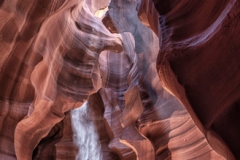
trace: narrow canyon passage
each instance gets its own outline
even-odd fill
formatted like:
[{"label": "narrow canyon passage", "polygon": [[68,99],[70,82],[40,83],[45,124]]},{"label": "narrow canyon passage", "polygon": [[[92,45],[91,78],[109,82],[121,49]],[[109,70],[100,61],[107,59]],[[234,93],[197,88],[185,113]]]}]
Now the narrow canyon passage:
[{"label": "narrow canyon passage", "polygon": [[239,58],[238,53],[239,47],[237,37],[240,32],[238,28],[239,1],[231,0],[220,2],[216,0],[199,2],[194,2],[187,0],[154,1],[146,0],[48,0],[25,1],[0,0],[0,159],[7,160],[50,160],[54,159],[63,160],[155,160],[174,159],[172,160],[199,159],[209,160],[234,159],[239,157],[238,151],[239,141],[238,135],[239,81]]}]

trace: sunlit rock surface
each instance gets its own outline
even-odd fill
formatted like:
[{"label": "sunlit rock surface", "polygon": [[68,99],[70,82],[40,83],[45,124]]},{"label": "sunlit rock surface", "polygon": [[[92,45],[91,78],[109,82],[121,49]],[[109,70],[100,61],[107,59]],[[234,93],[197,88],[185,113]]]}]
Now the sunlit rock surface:
[{"label": "sunlit rock surface", "polygon": [[[236,17],[238,8],[234,1],[196,3],[185,0],[179,1],[172,1],[128,0],[45,0],[27,1],[0,0],[0,160],[28,160],[32,159],[41,160],[49,159],[68,160],[124,160],[205,159],[233,159],[231,151],[238,157],[236,146],[240,144],[223,136],[231,136],[237,139],[237,124],[232,122],[230,128],[236,130],[234,134],[222,130],[221,124],[229,125],[234,118],[226,117],[232,113],[227,104],[231,104],[236,111],[239,103],[231,103],[237,97],[237,79],[229,77],[233,74],[238,60],[230,61],[233,56],[224,57],[225,53],[223,48],[229,49],[231,54],[237,47],[237,41],[224,43],[229,36],[234,37],[231,32],[221,26],[237,25]],[[211,55],[216,55],[223,52],[220,57],[211,59]],[[211,110],[207,107],[213,104],[219,107]],[[222,44],[216,39],[218,33],[222,39]],[[225,97],[220,93],[225,91],[231,98]],[[207,18],[205,23],[201,23],[203,17]],[[224,104],[220,104],[219,98],[223,100]],[[220,73],[224,68],[226,73]],[[218,67],[217,62],[223,64]],[[198,76],[205,76],[201,80]],[[209,69],[213,64],[215,68]],[[227,63],[232,64],[224,67]]]}]

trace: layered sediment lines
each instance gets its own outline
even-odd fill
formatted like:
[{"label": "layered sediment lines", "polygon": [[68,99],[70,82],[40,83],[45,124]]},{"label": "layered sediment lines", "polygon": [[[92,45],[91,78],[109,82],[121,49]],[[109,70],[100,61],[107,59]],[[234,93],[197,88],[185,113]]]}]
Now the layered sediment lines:
[{"label": "layered sediment lines", "polygon": [[[163,22],[161,16],[169,11],[162,13],[159,8],[155,9],[153,3],[147,0],[131,1],[126,0],[98,1],[91,0],[47,1],[41,0],[33,1],[0,1],[0,140],[0,159],[9,160],[50,159],[65,160],[78,159],[115,160],[119,159],[126,160],[137,159],[141,160],[166,159],[225,159],[210,147],[205,137],[197,127],[182,104],[186,105],[189,112],[194,117],[188,105],[176,94],[182,103],[162,87],[160,80],[168,90],[175,94],[170,86],[171,82],[165,83],[166,75],[156,71],[157,62],[169,47],[170,41],[165,39],[174,39],[175,31],[168,35],[165,26],[178,26],[175,22],[175,12],[170,14],[171,18]],[[208,20],[212,23],[217,19],[218,12],[229,5],[222,2],[216,10],[216,14]],[[180,41],[189,40],[196,30],[189,30],[189,34],[180,36]],[[170,64],[172,69],[177,73],[182,67],[176,67],[177,62],[171,59]],[[199,33],[207,29],[206,25],[202,24],[195,32]],[[189,6],[198,6],[199,3],[191,2],[183,14],[188,13]],[[184,23],[178,27],[181,29],[185,27]],[[170,5],[170,10],[174,8],[174,3]],[[99,12],[107,11],[106,15]],[[213,8],[213,3],[208,9]],[[176,7],[176,13],[180,12]],[[157,20],[160,13],[160,21]],[[184,0],[183,5],[188,2]]]},{"label": "layered sediment lines", "polygon": [[228,159],[234,159],[233,156],[239,160],[239,130],[237,126],[239,126],[239,118],[237,118],[240,98],[239,85],[240,76],[239,63],[240,58],[239,54],[239,41],[237,40],[239,36],[239,1],[232,0],[222,1],[200,1],[202,2],[184,0],[178,1],[165,1],[159,0],[153,2],[160,15],[160,22],[162,33],[158,35],[163,38],[162,46],[158,56],[157,66],[160,79],[163,86],[178,98],[184,105],[193,118],[197,125],[207,138],[212,147]]}]

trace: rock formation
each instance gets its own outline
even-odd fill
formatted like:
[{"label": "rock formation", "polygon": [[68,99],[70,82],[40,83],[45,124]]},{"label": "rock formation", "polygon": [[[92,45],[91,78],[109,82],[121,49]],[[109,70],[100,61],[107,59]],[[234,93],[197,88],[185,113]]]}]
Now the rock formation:
[{"label": "rock formation", "polygon": [[[14,1],[0,0],[0,132],[0,159],[7,160],[43,160],[47,159],[70,160],[74,159],[81,160],[155,160],[172,159],[176,160],[191,159],[233,159],[239,157],[238,148],[240,143],[238,136],[238,122],[237,117],[239,104],[238,79],[239,59],[238,53],[237,33],[239,3],[232,0],[221,2],[214,1],[201,3],[187,0],[172,1],[153,0],[58,0]],[[228,126],[230,131],[224,130]]]},{"label": "rock formation", "polygon": [[236,159],[240,159],[240,151],[239,153],[240,141],[239,137],[240,131],[238,128],[240,122],[238,117],[239,113],[239,101],[240,95],[239,88],[240,72],[239,67],[240,57],[238,53],[240,48],[238,39],[239,35],[239,6],[240,2],[237,0],[215,1],[202,1],[196,2],[185,0],[164,2],[159,0],[154,3],[160,15],[160,22],[162,34],[158,35],[162,37],[161,49],[158,56],[157,65],[160,80],[164,87],[178,98],[188,111],[201,131],[202,131],[213,148],[227,159],[233,159],[234,155]]}]

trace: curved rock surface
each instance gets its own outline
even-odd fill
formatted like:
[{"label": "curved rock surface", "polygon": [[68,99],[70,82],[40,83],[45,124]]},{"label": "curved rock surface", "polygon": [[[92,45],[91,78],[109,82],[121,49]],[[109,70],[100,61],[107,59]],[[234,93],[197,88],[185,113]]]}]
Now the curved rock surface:
[{"label": "curved rock surface", "polygon": [[240,11],[239,6],[240,2],[237,0],[215,1],[200,1],[176,0],[168,1],[156,0],[154,3],[160,15],[160,25],[163,32],[158,37],[162,37],[162,50],[160,50],[157,63],[158,73],[163,86],[180,100],[187,109],[200,129],[202,131],[213,148],[227,159],[240,159],[239,149],[240,141],[239,136],[240,132],[239,127],[240,122],[238,117],[239,113],[239,102],[240,94],[239,89],[240,75],[239,64],[240,60],[239,51],[239,43],[238,39],[240,31],[239,24],[239,15]]},{"label": "curved rock surface", "polygon": [[[210,41],[219,27],[224,21],[224,16],[231,10],[234,3],[230,1],[221,2],[218,7],[214,9],[215,3],[209,4],[207,11],[203,9],[207,3],[188,2],[187,0],[177,1],[154,1],[156,8],[151,0],[58,0],[14,1],[0,0],[0,122],[0,159],[9,160],[27,160],[31,159],[40,160],[47,159],[70,160],[96,160],[130,160],[199,159],[231,159],[231,152],[227,149],[227,144],[237,158],[237,154],[231,146],[232,142],[224,144],[222,140],[213,141],[216,135],[210,134],[203,129],[202,124],[206,127],[201,116],[217,118],[212,114],[224,112],[213,112],[206,114],[206,106],[198,113],[195,109],[193,104],[188,103],[188,94],[195,96],[195,88],[190,88],[190,92],[178,92],[180,82],[173,81],[176,74],[180,77],[179,81],[186,83],[197,83],[193,67],[189,76],[191,81],[185,81],[187,73],[184,69],[192,65],[186,65],[184,59],[191,60],[186,57],[179,59],[169,59],[166,53],[173,54],[171,45],[178,49],[205,44],[205,36]],[[208,24],[197,25],[203,13],[209,15]],[[212,130],[218,133],[219,126],[225,119],[215,121]],[[203,98],[207,101],[209,97],[202,95],[196,102],[200,107],[204,102],[198,102]],[[218,143],[222,145],[225,152],[219,151],[217,147]],[[186,18],[185,23],[178,22],[180,17]],[[207,140],[211,141],[211,144],[221,155],[211,148]],[[198,18],[194,19],[189,15],[185,17],[190,12]],[[197,7],[202,10],[197,17]],[[194,26],[187,29],[186,35],[183,31],[189,26]],[[206,63],[215,62],[214,58]],[[180,11],[181,7],[185,7],[184,11]],[[199,93],[204,93],[204,88]]]}]

